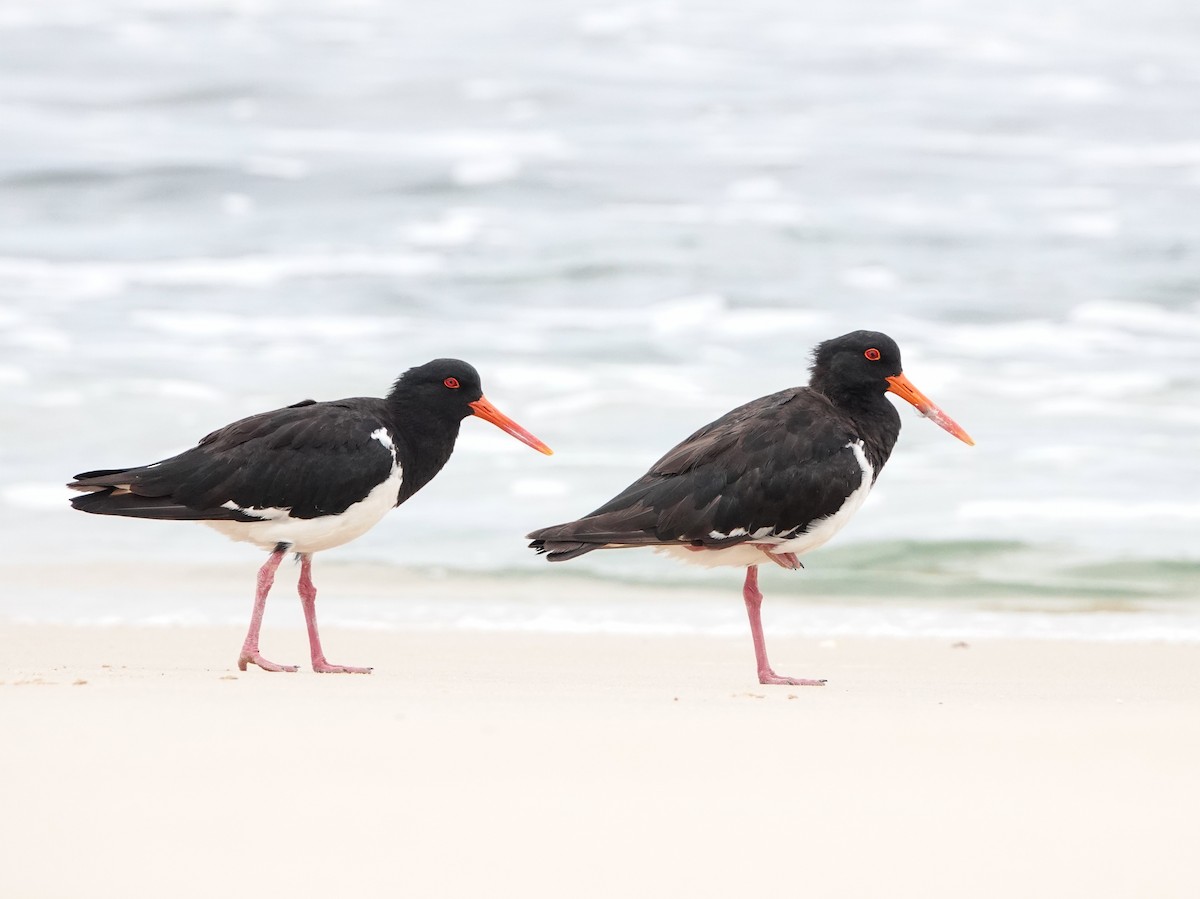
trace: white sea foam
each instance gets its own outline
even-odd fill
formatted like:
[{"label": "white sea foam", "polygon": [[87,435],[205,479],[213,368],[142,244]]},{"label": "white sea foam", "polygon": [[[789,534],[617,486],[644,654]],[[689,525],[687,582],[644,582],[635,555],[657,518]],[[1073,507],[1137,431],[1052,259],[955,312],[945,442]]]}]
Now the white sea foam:
[{"label": "white sea foam", "polygon": [[285,154],[300,151],[335,151],[365,156],[384,156],[395,158],[453,159],[488,158],[514,158],[518,160],[560,159],[570,155],[570,146],[560,134],[543,130],[458,130],[425,132],[289,129],[268,131],[265,136],[266,145]]},{"label": "white sea foam", "polygon": [[464,97],[470,100],[480,102],[490,102],[514,99],[522,94],[523,88],[517,82],[491,78],[472,78],[462,83],[460,89]]},{"label": "white sea foam", "polygon": [[1050,209],[1065,209],[1107,207],[1112,205],[1115,199],[1112,190],[1093,187],[1054,187],[1033,192],[1032,199],[1034,205]]},{"label": "white sea foam", "polygon": [[63,388],[51,390],[41,390],[27,396],[26,402],[34,408],[51,409],[64,409],[83,406],[87,399],[85,394],[82,390],[75,388]]},{"label": "white sea foam", "polygon": [[255,208],[255,203],[252,197],[243,193],[226,193],[221,198],[221,208],[228,215],[232,217],[244,217],[251,214]]},{"label": "white sea foam", "polygon": [[125,383],[130,391],[171,399],[215,403],[226,398],[225,394],[209,385],[197,382],[172,379],[134,379]]},{"label": "white sea foam", "polygon": [[1094,301],[1079,304],[1071,310],[1070,317],[1073,322],[1080,324],[1154,333],[1170,336],[1183,336],[1200,337],[1200,303],[1188,311],[1172,311],[1153,304],[1109,301]]},{"label": "white sea foam", "polygon": [[[241,315],[230,313],[164,309],[152,310],[135,310],[129,315],[132,325],[166,335],[204,338],[246,336],[267,337],[281,335],[280,317],[272,315]],[[288,317],[286,331],[291,338],[343,340],[404,332],[409,326],[408,320],[398,317],[364,315],[306,315]]]},{"label": "white sea foam", "polygon": [[61,483],[15,483],[0,488],[0,500],[6,505],[13,508],[33,510],[67,509],[67,500],[73,494]]},{"label": "white sea foam", "polygon": [[1036,400],[1050,409],[1054,404],[1097,401],[1111,405],[1117,400],[1136,397],[1160,391],[1169,384],[1170,378],[1166,373],[1147,371],[1115,371],[1101,381],[1092,375],[1058,371],[1050,367],[1028,369],[1025,378],[1001,381],[988,385],[987,392],[993,395]]},{"label": "white sea foam", "polygon": [[513,156],[495,155],[493,156],[478,156],[462,160],[453,166],[451,176],[455,183],[465,186],[476,186],[494,184],[514,179],[521,171],[521,161]]},{"label": "white sea foam", "polygon": [[741,307],[730,309],[723,315],[719,323],[714,323],[714,330],[725,335],[741,338],[767,338],[773,335],[804,333],[821,333],[823,327],[827,327],[831,316],[822,311],[782,307]]},{"label": "white sea foam", "polygon": [[289,180],[297,180],[305,177],[310,174],[311,168],[310,164],[302,159],[292,157],[276,156],[251,156],[246,159],[243,165],[245,171],[250,174],[267,177]]},{"label": "white sea foam", "polygon": [[[328,626],[384,631],[597,634],[653,637],[696,636],[750,641],[739,597],[691,596],[686,603],[675,600],[620,600],[556,601],[552,586],[537,589],[537,600],[440,598],[432,602],[411,590],[405,598],[366,599],[344,594],[322,610],[322,621]],[[768,637],[917,639],[968,640],[1013,639],[1088,641],[1116,643],[1153,642],[1200,644],[1200,615],[1188,611],[1084,612],[998,611],[929,604],[850,604],[798,603],[768,599]],[[202,602],[175,595],[174,608],[164,611],[161,595],[142,597],[129,590],[127,608],[116,611],[79,608],[78,599],[65,597],[55,605],[16,603],[5,611],[11,620],[84,626],[244,626],[245,597],[207,596]]]},{"label": "white sea foam", "polygon": [[841,280],[847,286],[858,290],[871,291],[890,291],[897,287],[900,279],[895,272],[882,265],[873,264],[853,267],[845,270],[841,273]]},{"label": "white sea foam", "polygon": [[1123,501],[1056,497],[1052,499],[1003,500],[970,501],[960,504],[955,515],[961,521],[1007,521],[1070,524],[1082,524],[1104,522],[1176,522],[1181,523],[1200,522],[1200,504],[1193,501]]},{"label": "white sea foam", "polygon": [[1042,157],[1053,154],[1061,149],[1059,141],[1052,137],[1034,134],[1006,134],[929,130],[914,134],[909,139],[916,148],[929,152],[960,155],[991,155],[1005,157]]},{"label": "white sea foam", "polygon": [[704,293],[659,302],[650,309],[650,319],[652,327],[659,333],[668,335],[712,327],[722,315],[727,307],[726,299],[718,294]]},{"label": "white sea foam", "polygon": [[1074,74],[1051,74],[1032,77],[1021,86],[1031,97],[1065,103],[1101,103],[1112,99],[1118,94],[1113,85],[1104,79]]},{"label": "white sea foam", "polygon": [[584,35],[595,38],[618,38],[660,24],[664,24],[676,16],[677,12],[670,5],[660,4],[651,4],[643,6],[629,5],[600,6],[590,9],[580,15],[577,20],[577,28]]},{"label": "white sea foam", "polygon": [[29,282],[43,291],[67,290],[83,295],[116,294],[133,285],[170,286],[210,286],[271,287],[285,280],[322,277],[387,276],[402,277],[426,275],[440,271],[443,266],[442,257],[429,253],[375,253],[355,252],[246,256],[219,258],[186,258],[135,262],[87,261],[54,262],[43,260],[0,257],[0,278]]},{"label": "white sea foam", "polygon": [[1128,144],[1120,143],[1088,144],[1072,151],[1070,155],[1072,161],[1080,165],[1110,167],[1114,168],[1173,167],[1200,164],[1200,141],[1165,141],[1160,143]]},{"label": "white sea foam", "polygon": [[483,227],[485,218],[478,210],[457,208],[447,210],[437,219],[412,223],[404,227],[403,232],[407,240],[414,245],[428,247],[452,247],[465,245],[476,239]]},{"label": "white sea foam", "polygon": [[71,335],[63,330],[46,326],[28,325],[10,329],[5,336],[5,340],[8,344],[33,350],[44,353],[65,353],[71,350],[73,343]]},{"label": "white sea foam", "polygon": [[731,200],[741,202],[757,202],[773,200],[783,195],[783,187],[779,179],[767,177],[756,177],[736,180],[726,186],[726,195]]},{"label": "white sea foam", "polygon": [[563,481],[543,478],[520,478],[513,481],[509,488],[509,492],[516,497],[553,497],[566,496],[569,491],[568,485]]},{"label": "white sea foam", "polygon": [[1119,217],[1114,214],[1101,212],[1079,213],[1055,216],[1048,221],[1050,233],[1091,238],[1109,238],[1114,236],[1120,231],[1121,225]]},{"label": "white sea foam", "polygon": [[31,377],[27,369],[15,366],[0,364],[0,385],[23,385],[29,383]]}]

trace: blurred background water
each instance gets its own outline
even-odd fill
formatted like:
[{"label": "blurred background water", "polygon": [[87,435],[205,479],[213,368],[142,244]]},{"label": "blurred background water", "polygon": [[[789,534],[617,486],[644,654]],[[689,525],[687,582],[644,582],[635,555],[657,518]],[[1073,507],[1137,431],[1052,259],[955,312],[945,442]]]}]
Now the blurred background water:
[{"label": "blurred background water", "polygon": [[[326,558],[512,576],[545,572],[520,535],[592,510],[693,429],[745,400],[805,381],[811,345],[854,328],[884,329],[901,343],[909,377],[971,432],[979,445],[968,449],[905,407],[903,436],[866,509],[801,575],[772,579],[772,592],[904,599],[1200,603],[1200,8],[1190,0],[1079,0],[1075,3],[871,0],[815,5],[770,0],[632,3],[163,0],[8,1],[0,5],[0,548],[5,564],[212,560],[257,565],[249,551],[197,526],[100,519],[69,512],[62,483],[78,470],[153,462],[239,416],[303,399],[382,394],[401,370],[436,356],[459,355],[480,368],[489,398],[558,451],[547,460],[479,421],[466,421],[458,450],[442,476],[367,536]],[[581,575],[675,584],[738,580],[633,552],[593,554],[570,564]]]}]

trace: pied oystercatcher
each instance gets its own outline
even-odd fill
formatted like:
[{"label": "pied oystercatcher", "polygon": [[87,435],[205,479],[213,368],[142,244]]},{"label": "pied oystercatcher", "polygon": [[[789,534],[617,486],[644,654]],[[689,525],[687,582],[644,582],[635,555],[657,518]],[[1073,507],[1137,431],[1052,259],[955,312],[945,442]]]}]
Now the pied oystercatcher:
[{"label": "pied oystercatcher", "polygon": [[483,395],[479,375],[471,365],[456,359],[437,359],[402,374],[386,398],[353,398],[324,402],[311,400],[244,418],[204,437],[197,446],[171,458],[144,466],[84,472],[67,486],[88,493],[71,499],[73,507],[85,512],[143,518],[201,521],[236,540],[249,542],[272,552],[259,571],[251,624],[237,664],[242,671],[251,663],[269,671],[296,671],[297,667],[277,665],[260,655],[258,643],[265,602],[279,564],[287,552],[296,552],[301,563],[299,590],[306,619],[313,669],[318,672],[367,673],[372,669],[329,664],[322,651],[315,614],[316,591],[311,578],[311,553],[344,544],[362,535],[432,479],[449,460],[463,419],[474,414],[549,456],[550,448],[496,409]]},{"label": "pied oystercatcher", "polygon": [[552,561],[565,561],[596,549],[649,546],[695,564],[746,567],[743,595],[750,622],[760,683],[818,685],[826,681],[777,676],[768,662],[760,615],[762,597],[757,584],[757,565],[766,560],[791,570],[802,567],[798,557],[826,543],[862,505],[892,450],[900,431],[900,415],[884,394],[895,393],[953,435],[973,446],[970,436],[908,381],[902,370],[899,346],[888,336],[877,332],[857,331],[821,343],[815,348],[809,386],[789,389],[746,403],[697,431],[656,462],[645,475],[595,511],[578,520],[532,532],[532,547]]}]

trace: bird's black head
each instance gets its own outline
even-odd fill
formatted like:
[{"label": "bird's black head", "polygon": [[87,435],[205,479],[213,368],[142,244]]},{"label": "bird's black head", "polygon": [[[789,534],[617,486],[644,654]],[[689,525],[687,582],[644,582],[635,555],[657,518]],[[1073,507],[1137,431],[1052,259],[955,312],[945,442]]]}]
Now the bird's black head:
[{"label": "bird's black head", "polygon": [[859,330],[819,343],[813,354],[811,386],[835,401],[852,400],[857,397],[881,396],[890,389],[888,378],[902,373],[901,357],[898,345],[888,336],[879,332]]},{"label": "bird's black head", "polygon": [[388,400],[397,410],[398,417],[408,419],[408,426],[413,427],[417,418],[434,419],[453,424],[453,434],[457,434],[459,421],[473,415],[489,421],[528,445],[548,455],[552,453],[549,447],[495,408],[483,395],[479,374],[474,367],[460,360],[443,358],[409,369],[397,381]]},{"label": "bird's black head", "polygon": [[397,379],[393,394],[404,394],[405,398],[418,403],[435,414],[460,421],[473,414],[475,410],[469,405],[483,396],[479,374],[473,366],[460,360],[444,358],[435,360],[408,370]]},{"label": "bird's black head", "polygon": [[973,441],[965,431],[914,386],[903,373],[899,347],[891,338],[880,332],[859,330],[822,342],[814,350],[810,387],[826,396],[836,404],[850,410],[863,410],[880,401],[885,393],[894,393],[917,408],[921,413],[958,438],[973,446]]}]

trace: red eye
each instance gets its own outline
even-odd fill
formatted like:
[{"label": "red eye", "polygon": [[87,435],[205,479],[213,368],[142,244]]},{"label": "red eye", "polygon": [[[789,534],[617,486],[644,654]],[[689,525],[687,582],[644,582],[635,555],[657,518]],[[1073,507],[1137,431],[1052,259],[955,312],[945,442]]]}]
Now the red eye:
[{"label": "red eye", "polygon": [[456,378],[452,377],[448,377],[443,382],[445,387],[452,389],[456,389],[460,386],[459,382]]},{"label": "red eye", "polygon": [[864,351],[864,356],[871,361],[877,361],[881,358],[881,354],[879,350],[875,348],[870,348]]}]

